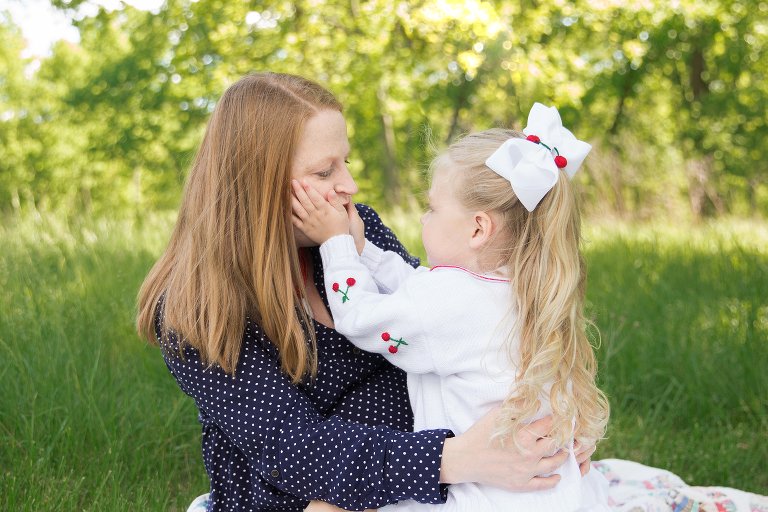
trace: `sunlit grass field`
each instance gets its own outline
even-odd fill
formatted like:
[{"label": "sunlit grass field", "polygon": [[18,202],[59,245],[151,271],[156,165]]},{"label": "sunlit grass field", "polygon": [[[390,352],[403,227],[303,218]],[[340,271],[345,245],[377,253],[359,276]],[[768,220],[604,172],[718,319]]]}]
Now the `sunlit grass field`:
[{"label": "sunlit grass field", "polygon": [[[135,297],[142,280],[167,240],[173,219],[158,216],[138,222],[104,220],[73,224],[30,218],[0,228],[0,511],[92,511],[182,510],[197,495],[208,490],[200,452],[200,431],[193,402],[182,394],[163,363],[159,350],[138,340],[133,327]],[[584,247],[589,265],[588,308],[602,334],[599,352],[601,382],[613,405],[608,437],[599,447],[594,459],[613,457],[624,458],[671,470],[691,484],[731,486],[768,495],[768,223],[725,221],[697,226],[631,226],[586,222]],[[417,224],[402,215],[384,216],[413,252],[421,253]]]}]

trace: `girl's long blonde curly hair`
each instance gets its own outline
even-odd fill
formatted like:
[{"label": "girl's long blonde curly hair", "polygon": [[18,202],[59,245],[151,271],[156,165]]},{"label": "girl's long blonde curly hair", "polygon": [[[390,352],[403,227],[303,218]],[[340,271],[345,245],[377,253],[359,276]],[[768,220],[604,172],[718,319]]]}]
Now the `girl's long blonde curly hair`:
[{"label": "girl's long blonde curly hair", "polygon": [[[503,266],[508,273],[514,306],[510,314],[517,316],[514,329],[508,335],[507,347],[509,359],[517,364],[515,383],[503,405],[497,432],[503,439],[512,433],[516,443],[517,433],[533,418],[539,407],[538,398],[548,396],[554,415],[551,436],[559,446],[567,446],[574,439],[585,445],[596,443],[603,437],[609,414],[608,400],[595,383],[597,367],[593,347],[585,332],[588,322],[583,313],[586,278],[586,265],[580,251],[580,215],[576,197],[569,179],[562,169],[557,183],[532,212],[528,212],[516,196],[509,182],[484,164],[486,159],[511,137],[526,138],[523,134],[512,130],[492,129],[462,137],[436,158],[431,167],[432,173],[451,179],[454,196],[469,211],[484,211],[495,217],[499,223],[483,261],[489,262],[490,270]],[[552,384],[548,394],[545,389]]]}]

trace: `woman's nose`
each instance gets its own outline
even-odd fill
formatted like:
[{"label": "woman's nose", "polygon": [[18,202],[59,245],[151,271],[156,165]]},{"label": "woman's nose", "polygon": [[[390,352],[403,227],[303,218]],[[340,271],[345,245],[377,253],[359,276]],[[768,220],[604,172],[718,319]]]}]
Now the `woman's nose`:
[{"label": "woman's nose", "polygon": [[358,188],[347,167],[344,165],[342,174],[340,172],[339,180],[334,188],[337,194],[342,195],[346,195],[350,196],[354,195],[358,192]]}]

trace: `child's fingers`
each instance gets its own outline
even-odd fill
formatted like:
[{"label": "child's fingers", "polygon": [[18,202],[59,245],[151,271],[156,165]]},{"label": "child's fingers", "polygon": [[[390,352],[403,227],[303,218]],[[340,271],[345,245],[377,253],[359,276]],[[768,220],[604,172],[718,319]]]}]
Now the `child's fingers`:
[{"label": "child's fingers", "polygon": [[331,190],[329,193],[329,201],[330,205],[334,208],[340,213],[347,214],[344,206],[335,191]]},{"label": "child's fingers", "polygon": [[[307,195],[314,205],[318,210],[322,209],[328,202],[326,199],[305,180],[302,183],[303,188]],[[333,194],[333,191],[330,192]]]},{"label": "child's fingers", "polygon": [[294,194],[291,194],[291,201],[292,211],[295,217],[296,216],[301,220],[306,220],[309,216],[307,212],[301,203]]},{"label": "child's fingers", "polygon": [[347,214],[350,220],[350,222],[355,221],[358,217],[359,219],[359,213],[356,208],[354,203],[351,199],[345,206]]},{"label": "child's fingers", "polygon": [[310,198],[302,185],[296,180],[292,180],[292,185],[295,197],[299,202],[308,215],[318,209]]}]

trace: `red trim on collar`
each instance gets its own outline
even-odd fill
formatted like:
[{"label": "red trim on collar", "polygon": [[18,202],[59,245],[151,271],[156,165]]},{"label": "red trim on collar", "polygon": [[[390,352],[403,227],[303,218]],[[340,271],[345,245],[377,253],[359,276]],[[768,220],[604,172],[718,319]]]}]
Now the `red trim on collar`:
[{"label": "red trim on collar", "polygon": [[444,268],[460,270],[468,273],[478,278],[489,281],[498,282],[509,282],[509,279],[497,278],[493,278],[481,275],[468,270],[462,267],[457,266],[443,265],[439,265],[434,267],[430,268],[430,272],[435,269]]}]

